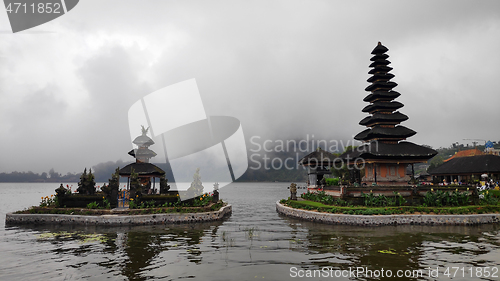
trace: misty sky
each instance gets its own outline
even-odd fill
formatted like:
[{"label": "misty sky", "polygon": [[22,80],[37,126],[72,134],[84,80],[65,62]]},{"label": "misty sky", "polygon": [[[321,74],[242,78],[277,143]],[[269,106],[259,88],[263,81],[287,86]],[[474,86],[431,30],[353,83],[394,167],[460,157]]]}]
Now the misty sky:
[{"label": "misty sky", "polygon": [[145,95],[171,84],[195,78],[208,115],[224,115],[236,117],[241,121],[249,149],[252,135],[271,140],[301,139],[314,135],[315,139],[348,140],[365,128],[357,123],[367,115],[360,110],[368,104],[362,100],[367,94],[370,52],[380,40],[387,48],[400,97],[396,99],[405,105],[400,111],[411,118],[402,124],[418,132],[409,141],[434,147],[447,147],[453,142],[468,143],[465,138],[500,141],[500,93],[497,87],[500,73],[500,1],[192,1],[111,1],[83,0],[65,16],[34,28],[13,35],[6,12],[0,12],[0,143],[3,154],[0,160],[0,172],[24,171],[45,172],[52,168],[61,173],[79,172],[100,162],[120,160],[133,161],[127,153],[132,147],[128,126],[127,113],[131,105]]}]

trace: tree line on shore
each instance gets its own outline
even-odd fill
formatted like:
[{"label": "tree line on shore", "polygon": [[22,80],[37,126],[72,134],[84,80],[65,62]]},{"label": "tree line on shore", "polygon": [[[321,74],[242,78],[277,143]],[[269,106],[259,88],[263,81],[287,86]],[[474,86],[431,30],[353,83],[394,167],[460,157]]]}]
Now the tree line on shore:
[{"label": "tree line on shore", "polygon": [[[82,172],[76,173],[68,172],[65,176],[57,172],[52,168],[49,172],[35,173],[31,171],[25,172],[19,172],[15,171],[10,173],[0,172],[0,182],[54,182],[59,183],[78,182],[82,173],[84,168],[91,168],[97,183],[102,182],[107,182],[117,167],[122,168],[129,163],[119,160],[117,161],[111,161],[100,163],[91,167],[82,167]],[[286,169],[273,169],[267,170],[263,167],[260,169],[253,169],[249,168],[236,182],[269,182],[280,181],[287,182],[291,181],[298,182],[305,182],[307,174],[304,169],[294,169],[290,170]],[[166,164],[154,164],[158,166],[166,172],[166,177],[170,183],[174,178],[171,171]]]},{"label": "tree line on shore", "polygon": [[[300,166],[294,163],[306,154],[299,156],[285,153],[274,153],[267,156],[272,160],[282,160],[267,164],[261,159],[252,159],[247,170],[236,182],[272,182],[276,181],[283,182],[291,182],[304,183],[307,179],[307,170]],[[0,182],[56,182],[60,183],[67,182],[78,182],[84,168],[91,168],[97,182],[107,182],[117,167],[122,168],[130,162],[119,161],[111,161],[100,163],[91,167],[82,167],[82,172],[74,173],[69,172],[65,175],[60,174],[52,168],[49,172],[35,173],[31,171],[23,172],[0,173]],[[451,146],[448,148],[437,148],[438,154],[426,163],[415,167],[416,174],[426,171],[429,166],[434,167],[441,165],[444,159],[451,157],[455,153],[465,148],[457,146]],[[166,163],[154,164],[158,166],[166,172],[166,177],[169,182],[173,182],[174,176]],[[294,161],[288,161],[289,166],[279,164],[284,162],[292,156]],[[478,149],[484,150],[484,146],[477,146]],[[261,161],[260,167],[256,161]],[[203,178],[203,171],[201,171],[202,176]]]}]

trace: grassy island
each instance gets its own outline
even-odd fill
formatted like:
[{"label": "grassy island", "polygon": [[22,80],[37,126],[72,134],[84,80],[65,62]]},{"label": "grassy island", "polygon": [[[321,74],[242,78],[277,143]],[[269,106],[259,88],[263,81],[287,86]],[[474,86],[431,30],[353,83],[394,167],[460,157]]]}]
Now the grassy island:
[{"label": "grassy island", "polygon": [[424,203],[420,205],[409,205],[403,197],[397,194],[392,197],[381,195],[376,196],[372,192],[363,194],[363,205],[355,205],[348,201],[328,195],[324,192],[304,193],[299,200],[283,199],[279,203],[292,208],[321,212],[338,214],[361,215],[386,215],[409,214],[433,214],[437,215],[462,214],[477,214],[500,213],[500,190],[492,190],[480,191],[476,201],[470,193],[456,191],[450,192],[437,191],[432,190],[426,193],[423,199]]}]

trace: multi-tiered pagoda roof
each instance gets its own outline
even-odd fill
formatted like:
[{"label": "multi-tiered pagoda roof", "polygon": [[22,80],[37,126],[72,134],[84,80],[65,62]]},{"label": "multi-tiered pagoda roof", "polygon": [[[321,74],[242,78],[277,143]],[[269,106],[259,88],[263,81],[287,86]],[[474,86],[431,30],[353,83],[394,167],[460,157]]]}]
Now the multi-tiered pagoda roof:
[{"label": "multi-tiered pagoda roof", "polygon": [[370,67],[371,69],[368,73],[372,75],[367,81],[371,84],[364,89],[370,93],[362,100],[370,103],[361,111],[370,114],[359,122],[360,125],[368,127],[353,138],[362,141],[365,144],[355,150],[344,154],[342,157],[370,159],[375,160],[377,159],[396,160],[409,163],[414,162],[426,161],[438,153],[433,149],[415,144],[404,140],[416,134],[416,132],[400,124],[408,119],[408,116],[398,111],[404,104],[394,100],[402,94],[393,90],[398,84],[390,80],[396,77],[390,72],[393,68],[389,66],[391,63],[387,54],[388,49],[379,42],[377,46],[373,49]]},{"label": "multi-tiered pagoda roof", "polygon": [[142,134],[134,139],[133,142],[138,148],[130,150],[128,154],[136,158],[136,162],[128,165],[120,169],[119,173],[121,176],[125,176],[129,177],[131,173],[132,169],[141,177],[159,177],[165,174],[165,173],[162,169],[151,163],[149,163],[149,160],[157,155],[154,151],[150,150],[149,147],[155,143],[151,138],[147,136],[148,129],[145,129],[142,125]]},{"label": "multi-tiered pagoda roof", "polygon": [[395,76],[389,72],[393,69],[388,66],[391,62],[388,60],[389,56],[385,53],[389,50],[379,42],[375,49],[370,53],[374,55],[370,60],[373,62],[369,65],[372,69],[368,73],[373,75],[367,81],[371,83],[365,90],[371,92],[364,100],[370,103],[361,111],[371,114],[371,115],[361,120],[359,124],[369,127],[354,137],[357,140],[368,142],[372,140],[381,141],[385,143],[396,143],[416,134],[416,132],[404,126],[400,125],[400,123],[407,120],[409,117],[397,111],[405,105],[395,100],[401,94],[393,90],[398,84],[390,80]]},{"label": "multi-tiered pagoda roof", "polygon": [[142,127],[142,135],[139,136],[134,139],[133,143],[137,145],[138,149],[133,149],[127,153],[137,159],[135,160],[138,162],[149,163],[149,159],[155,157],[157,154],[153,151],[149,149],[149,145],[150,146],[154,144],[154,142],[151,138],[147,136],[147,131],[149,130]]}]

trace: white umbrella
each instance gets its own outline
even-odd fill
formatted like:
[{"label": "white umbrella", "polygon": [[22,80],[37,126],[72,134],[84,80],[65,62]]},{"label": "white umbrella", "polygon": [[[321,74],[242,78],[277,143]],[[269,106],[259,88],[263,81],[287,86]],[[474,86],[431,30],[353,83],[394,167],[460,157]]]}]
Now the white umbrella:
[{"label": "white umbrella", "polygon": [[486,178],[489,176],[486,174],[482,174],[481,177]]}]

